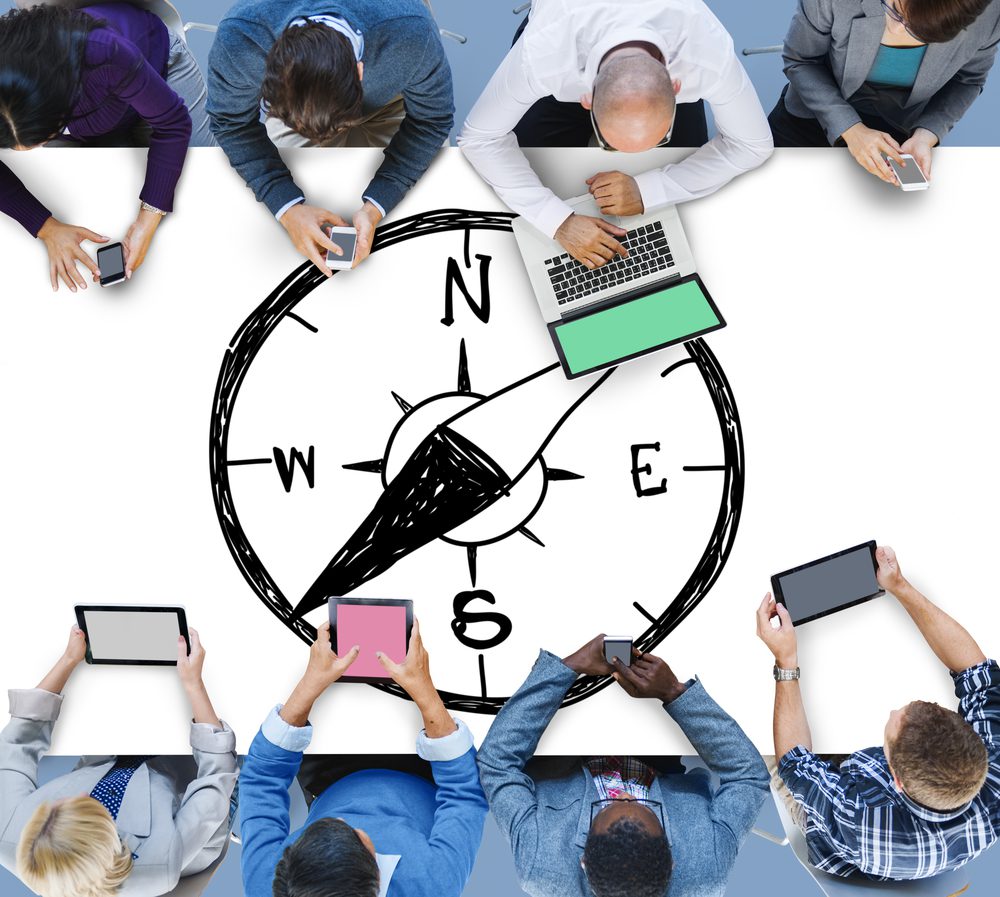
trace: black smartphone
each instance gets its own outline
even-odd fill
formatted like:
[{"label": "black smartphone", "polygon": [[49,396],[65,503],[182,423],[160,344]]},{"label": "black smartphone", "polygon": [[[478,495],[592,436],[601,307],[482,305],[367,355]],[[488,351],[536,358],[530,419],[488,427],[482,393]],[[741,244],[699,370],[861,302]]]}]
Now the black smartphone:
[{"label": "black smartphone", "polygon": [[99,248],[97,254],[97,262],[100,273],[100,283],[101,287],[117,284],[125,280],[125,268],[124,249],[121,241]]},{"label": "black smartphone", "polygon": [[623,666],[631,666],[633,641],[631,637],[619,636],[605,636],[604,641],[604,655],[607,662],[612,665],[616,657]]}]

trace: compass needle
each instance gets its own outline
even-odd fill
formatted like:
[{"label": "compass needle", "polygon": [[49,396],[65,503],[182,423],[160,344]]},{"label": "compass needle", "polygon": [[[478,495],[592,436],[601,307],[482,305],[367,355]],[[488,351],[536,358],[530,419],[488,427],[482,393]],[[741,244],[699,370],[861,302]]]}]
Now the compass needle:
[{"label": "compass needle", "polygon": [[[312,584],[293,611],[293,620],[325,604],[330,596],[343,596],[389,569],[400,559],[460,526],[506,495],[535,462],[563,423],[615,370],[611,369],[593,382],[566,381],[557,365],[544,369],[485,398],[448,419],[423,439],[382,493],[371,512]],[[530,540],[541,542],[531,533],[523,531]]]}]

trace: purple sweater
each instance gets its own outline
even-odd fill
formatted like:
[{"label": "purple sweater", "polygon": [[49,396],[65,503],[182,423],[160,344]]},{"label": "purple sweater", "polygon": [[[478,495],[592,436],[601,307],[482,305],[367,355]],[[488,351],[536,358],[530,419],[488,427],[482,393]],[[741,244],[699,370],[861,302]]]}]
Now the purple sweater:
[{"label": "purple sweater", "polygon": [[[172,211],[175,188],[181,173],[191,132],[191,118],[183,101],[165,82],[170,36],[162,20],[151,13],[121,2],[88,6],[80,10],[105,23],[90,33],[87,41],[81,93],[68,125],[68,138],[85,146],[89,143],[114,144],[116,135],[125,135],[141,118],[151,126],[145,181],[139,199],[165,211]],[[7,166],[0,161],[0,210],[18,221],[34,237],[52,213],[35,198]]]}]

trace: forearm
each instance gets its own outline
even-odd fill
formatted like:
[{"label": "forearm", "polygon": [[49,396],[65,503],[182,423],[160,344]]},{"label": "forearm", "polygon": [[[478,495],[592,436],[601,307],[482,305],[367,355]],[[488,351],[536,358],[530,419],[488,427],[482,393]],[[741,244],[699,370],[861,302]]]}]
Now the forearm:
[{"label": "forearm", "polygon": [[[776,682],[773,727],[773,736],[775,748],[775,755],[779,759],[793,748],[800,745],[808,750],[812,750],[811,734],[802,698],[798,680]],[[783,669],[785,664],[779,664]]]},{"label": "forearm", "polygon": [[214,709],[206,688],[203,683],[199,683],[186,691],[191,706],[193,722],[199,724],[207,724],[219,729],[223,728],[222,724]]},{"label": "forearm", "polygon": [[36,687],[53,694],[61,694],[65,686],[76,667],[76,663],[63,655]]},{"label": "forearm", "polygon": [[422,717],[424,731],[427,737],[432,739],[444,737],[451,734],[457,730],[457,725],[447,710],[437,691],[431,688],[426,692],[413,695],[413,699]]},{"label": "forearm", "polygon": [[957,672],[983,662],[986,658],[976,641],[957,621],[935,605],[908,582],[904,580],[903,585],[892,592],[917,626],[927,643],[939,659],[949,670]]},{"label": "forearm", "polygon": [[307,677],[303,677],[296,686],[282,708],[279,715],[289,725],[300,728],[308,724],[313,705],[321,692]]}]

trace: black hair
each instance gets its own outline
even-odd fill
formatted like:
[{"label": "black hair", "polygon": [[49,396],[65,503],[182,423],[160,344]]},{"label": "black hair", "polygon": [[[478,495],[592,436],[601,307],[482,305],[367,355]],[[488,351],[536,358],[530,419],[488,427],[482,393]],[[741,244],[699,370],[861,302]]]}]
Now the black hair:
[{"label": "black hair", "polygon": [[69,121],[81,87],[87,38],[103,22],[80,11],[52,6],[40,6],[21,10],[14,10],[0,17],[0,148],[34,147],[59,134]]},{"label": "black hair", "polygon": [[295,842],[286,848],[276,868],[272,887],[273,897],[377,897],[379,889],[379,874],[376,860],[352,827],[340,819],[324,818],[312,823]]},{"label": "black hair", "polygon": [[672,857],[669,843],[664,834],[654,835],[631,819],[621,818],[614,822],[601,834],[589,833],[583,856],[586,876],[595,897],[663,897],[669,884],[672,870]]},{"label": "black hair", "polygon": [[267,56],[261,92],[270,114],[280,119],[294,131],[317,143],[325,142],[360,118],[363,99],[362,87],[353,46],[344,35],[322,23],[311,22],[300,26],[288,26],[277,39]]}]

